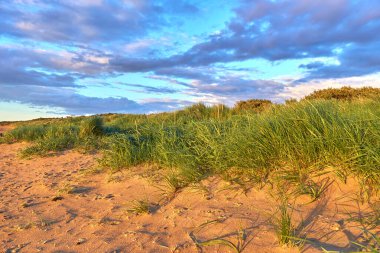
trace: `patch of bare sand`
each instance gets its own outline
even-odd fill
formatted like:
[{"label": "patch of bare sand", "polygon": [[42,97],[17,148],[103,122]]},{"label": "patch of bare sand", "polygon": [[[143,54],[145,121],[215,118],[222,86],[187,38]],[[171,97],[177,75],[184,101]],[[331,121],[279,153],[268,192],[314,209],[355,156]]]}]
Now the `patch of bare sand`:
[{"label": "patch of bare sand", "polygon": [[[202,182],[202,186],[189,187],[180,192],[169,202],[155,210],[151,214],[135,215],[127,212],[132,200],[146,200],[152,203],[159,203],[164,194],[156,187],[161,183],[150,174],[150,169],[136,168],[132,172],[116,174],[111,178],[106,174],[84,175],[79,172],[96,164],[96,156],[84,155],[71,151],[52,157],[22,160],[17,157],[17,151],[27,144],[1,144],[0,151],[0,252],[169,252],[201,252],[195,245],[193,240],[205,241],[215,238],[222,238],[236,244],[240,241],[240,246],[244,252],[299,252],[298,248],[279,247],[271,220],[277,204],[270,196],[270,189],[258,190],[252,189],[246,194],[216,177],[212,177]],[[306,197],[299,200],[295,205],[293,214],[294,222],[302,228],[308,241],[303,248],[303,252],[321,252],[321,247],[330,250],[349,251],[354,246],[349,242],[356,240],[362,232],[353,224],[347,222],[347,212],[364,214],[369,206],[359,205],[355,201],[357,186],[353,181],[348,184],[332,187],[326,197],[307,205],[302,204],[311,200]],[[203,252],[233,252],[228,247],[220,245],[202,247]],[[53,200],[57,196],[64,197]]]}]

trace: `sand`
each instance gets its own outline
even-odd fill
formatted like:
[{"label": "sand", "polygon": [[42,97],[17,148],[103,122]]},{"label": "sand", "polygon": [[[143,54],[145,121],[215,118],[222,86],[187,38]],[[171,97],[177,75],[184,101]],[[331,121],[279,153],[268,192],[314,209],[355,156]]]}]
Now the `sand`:
[{"label": "sand", "polygon": [[[194,240],[201,242],[216,238],[222,238],[236,245],[240,239],[240,248],[245,252],[300,252],[298,247],[279,246],[273,223],[277,202],[271,195],[271,188],[251,189],[247,192],[236,186],[227,183],[218,177],[210,177],[196,186],[186,188],[179,192],[169,201],[163,201],[162,181],[152,167],[138,167],[125,172],[112,175],[103,173],[97,174],[87,173],[96,167],[98,155],[81,154],[75,151],[66,151],[50,157],[39,157],[27,160],[18,158],[18,151],[28,145],[27,143],[0,144],[0,252],[166,252],[234,252],[228,246],[218,245],[197,247]],[[356,249],[352,241],[360,241],[362,232],[357,223],[349,221],[349,212],[353,216],[364,215],[372,211],[367,204],[362,204],[357,201],[358,184],[351,179],[348,184],[334,183],[324,197],[310,204],[304,204],[310,201],[310,197],[300,197],[295,204],[293,212],[294,223],[297,227],[303,219],[302,231],[306,233],[306,242],[301,252],[322,252],[322,248],[344,252]],[[139,215],[127,212],[133,205],[133,200],[144,200],[151,203],[151,212]]]}]

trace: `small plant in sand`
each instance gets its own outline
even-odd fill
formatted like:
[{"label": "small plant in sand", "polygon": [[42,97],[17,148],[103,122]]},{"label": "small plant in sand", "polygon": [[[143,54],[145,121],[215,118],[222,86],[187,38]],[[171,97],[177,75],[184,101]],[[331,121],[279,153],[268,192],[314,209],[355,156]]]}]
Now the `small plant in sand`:
[{"label": "small plant in sand", "polygon": [[[247,234],[245,229],[240,229],[235,233],[231,233],[236,236],[235,240],[230,240],[226,239],[226,236],[223,236],[210,239],[206,240],[200,240],[196,237],[195,233],[197,233],[209,225],[222,222],[224,220],[212,220],[214,221],[209,221],[200,225],[193,231],[189,233],[189,236],[195,244],[201,251],[202,253],[202,249],[203,247],[214,246],[223,246],[230,249],[232,253],[239,253],[243,252],[247,245],[251,242],[247,240]],[[231,236],[231,234],[228,235]]]},{"label": "small plant in sand", "polygon": [[329,187],[334,181],[329,178],[325,178],[321,180],[321,181],[317,183],[312,180],[308,180],[308,181],[301,185],[299,185],[298,189],[297,189],[300,194],[304,194],[309,195],[312,199],[311,203],[319,199],[327,191]]},{"label": "small plant in sand", "polygon": [[[353,215],[352,213],[348,213],[349,218],[345,221],[350,222],[354,222],[355,224],[359,223],[359,225],[354,225],[363,232],[360,237],[360,241],[353,241],[352,244],[357,245],[361,252],[380,253],[380,239],[378,229],[380,225],[380,202],[376,202],[373,204],[370,203],[371,211],[363,212],[359,210],[358,214]],[[359,205],[360,200],[357,200]]]},{"label": "small plant in sand", "polygon": [[58,195],[63,194],[71,194],[75,193],[76,188],[77,187],[69,183],[64,183],[57,191]]},{"label": "small plant in sand", "polygon": [[99,166],[89,166],[91,167],[87,167],[79,170],[79,174],[85,176],[93,175],[102,173],[105,170]]},{"label": "small plant in sand", "polygon": [[317,178],[329,172],[317,172],[315,176],[316,171],[309,169],[284,169],[286,170],[279,171],[273,179],[278,188],[282,185],[288,185],[290,190],[292,189],[289,195],[309,195],[312,199],[310,203],[315,201],[322,197],[328,189],[334,182],[330,177],[326,177],[316,182],[313,178]]},{"label": "small plant in sand", "polygon": [[38,225],[36,226],[42,229],[46,228],[52,225],[55,221],[53,220],[48,219],[44,218],[39,218],[39,220],[38,220],[36,225]]},{"label": "small plant in sand", "polygon": [[276,202],[279,203],[277,207],[269,211],[264,211],[269,217],[269,221],[273,226],[280,245],[285,245],[289,247],[295,247],[302,248],[306,240],[300,236],[303,228],[302,223],[298,227],[294,224],[293,215],[294,206],[289,203],[289,197],[287,191],[282,188],[279,188],[276,193],[273,197],[274,197]]},{"label": "small plant in sand", "polygon": [[191,192],[195,193],[200,194],[208,200],[213,198],[213,194],[210,188],[200,182],[198,183],[194,183],[188,186],[190,187]]},{"label": "small plant in sand", "polygon": [[122,222],[120,220],[105,216],[106,217],[102,217],[99,221],[98,219],[97,224],[104,225],[118,225]]},{"label": "small plant in sand", "polygon": [[14,228],[19,231],[30,229],[34,227],[35,226],[33,222],[28,222],[26,223],[22,223],[15,226]]},{"label": "small plant in sand", "polygon": [[379,180],[379,176],[377,173],[373,173],[363,178],[359,178],[360,191],[359,192],[359,198],[363,204],[364,202],[370,203],[372,198],[376,196],[377,196],[380,191]]},{"label": "small plant in sand", "polygon": [[356,245],[360,248],[360,252],[376,253],[380,253],[380,237],[377,235],[367,230],[363,230],[365,237],[366,244],[363,243],[351,242]]},{"label": "small plant in sand", "polygon": [[170,174],[164,176],[163,178],[164,180],[164,184],[155,187],[158,188],[161,193],[163,197],[163,200],[168,201],[172,200],[180,190],[188,185],[178,174],[174,173],[168,173]]},{"label": "small plant in sand", "polygon": [[333,169],[333,172],[337,179],[339,179],[342,183],[347,184],[347,182],[349,175],[350,174],[348,169]]},{"label": "small plant in sand", "polygon": [[143,214],[147,214],[151,212],[151,203],[146,200],[136,200],[132,201],[130,206],[127,210],[127,212],[132,213],[138,215]]},{"label": "small plant in sand", "polygon": [[282,245],[294,246],[295,244],[294,239],[296,234],[295,233],[295,228],[292,222],[291,212],[289,212],[288,208],[288,204],[285,200],[280,204],[279,208],[279,212],[278,216],[274,218],[274,223],[276,231],[277,236],[279,240],[279,243]]},{"label": "small plant in sand", "polygon": [[55,221],[53,220],[48,219],[40,217],[39,216],[37,221],[32,221],[20,224],[15,227],[17,231],[18,230],[25,230],[30,229],[35,227],[41,229],[45,229],[52,225]]},{"label": "small plant in sand", "polygon": [[[369,203],[370,207],[371,207],[371,211],[365,215],[359,213],[356,219],[360,224],[363,230],[371,230],[380,227],[380,201],[373,203]],[[355,217],[353,220],[355,221]]]}]

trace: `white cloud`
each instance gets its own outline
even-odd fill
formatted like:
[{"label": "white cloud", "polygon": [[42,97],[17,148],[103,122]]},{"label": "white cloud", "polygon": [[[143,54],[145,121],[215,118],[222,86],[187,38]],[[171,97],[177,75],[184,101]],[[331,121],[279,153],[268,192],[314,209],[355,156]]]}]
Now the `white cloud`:
[{"label": "white cloud", "polygon": [[277,98],[278,97],[282,99],[295,98],[299,99],[307,95],[316,90],[324,89],[329,88],[339,88],[345,86],[350,86],[356,88],[368,86],[380,88],[380,71],[379,73],[364,76],[334,79],[315,80],[299,84],[292,86],[288,86],[284,88],[284,92],[277,94]]}]

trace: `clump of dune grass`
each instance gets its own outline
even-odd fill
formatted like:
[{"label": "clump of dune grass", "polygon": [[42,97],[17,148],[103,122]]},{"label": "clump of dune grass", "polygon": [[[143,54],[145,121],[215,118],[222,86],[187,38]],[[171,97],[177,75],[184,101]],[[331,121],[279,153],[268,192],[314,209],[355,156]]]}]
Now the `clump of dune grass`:
[{"label": "clump of dune grass", "polygon": [[37,125],[22,125],[6,133],[5,138],[9,141],[26,141],[31,142],[30,146],[21,151],[21,157],[44,156],[54,154],[65,150],[77,148],[84,152],[90,152],[99,148],[99,146],[102,142],[102,138],[99,127],[102,129],[101,118],[90,118],[83,121],[72,120],[73,122],[69,120],[56,121],[53,123],[47,123],[43,125],[35,124]]},{"label": "clump of dune grass", "polygon": [[93,117],[91,117],[84,119],[81,123],[79,127],[79,135],[80,137],[95,136],[99,136],[103,134],[104,132],[103,120],[101,117],[97,116]]},{"label": "clump of dune grass", "polygon": [[111,136],[105,140],[106,150],[104,151],[104,155],[100,162],[101,165],[108,168],[113,172],[116,172],[122,169],[129,168],[148,161],[151,161],[151,147],[152,149],[154,144],[151,140],[150,136],[145,136],[138,133],[134,134],[116,134]]},{"label": "clump of dune grass", "polygon": [[6,133],[4,137],[6,139],[10,142],[15,141],[34,141],[41,138],[45,135],[47,130],[47,126],[45,125],[22,125]]},{"label": "clump of dune grass", "polygon": [[151,212],[151,204],[146,200],[136,200],[132,201],[130,206],[127,210],[127,212],[132,213],[137,215],[146,214],[147,214]]},{"label": "clump of dune grass", "polygon": [[56,126],[52,126],[46,127],[44,134],[34,141],[32,145],[21,151],[21,155],[24,157],[29,157],[34,155],[38,155],[42,156],[47,155],[51,152],[57,152],[62,151],[68,149],[74,148],[77,140],[77,128],[73,126],[66,125]]}]

